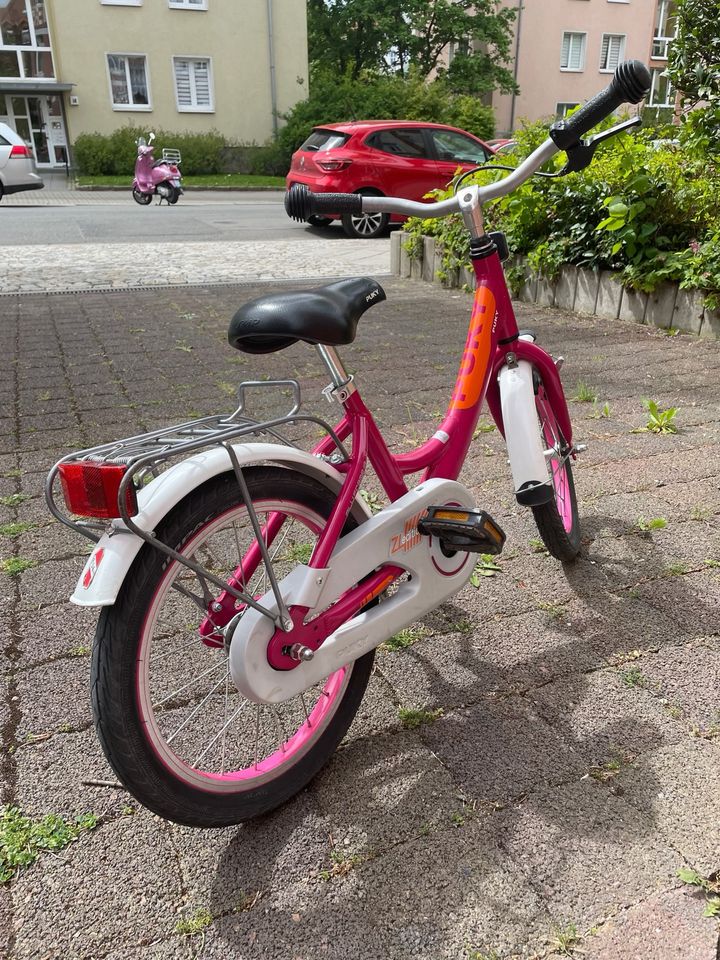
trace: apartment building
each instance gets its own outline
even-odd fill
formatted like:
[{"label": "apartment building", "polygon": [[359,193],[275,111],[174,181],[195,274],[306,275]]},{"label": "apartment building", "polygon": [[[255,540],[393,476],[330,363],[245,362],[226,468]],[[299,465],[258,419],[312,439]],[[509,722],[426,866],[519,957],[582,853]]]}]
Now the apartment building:
[{"label": "apartment building", "polygon": [[123,124],[200,132],[214,129],[241,142],[266,142],[277,126],[277,117],[307,95],[308,69],[305,0],[0,0],[0,120],[10,124],[32,145],[39,169],[65,166],[75,137],[85,132],[109,133]]},{"label": "apartment building", "polygon": [[492,101],[496,114],[498,135],[510,133],[524,120],[534,120],[553,115],[561,117],[570,109],[587,100],[607,85],[618,63],[626,59],[638,59],[650,65],[653,82],[648,104],[673,107],[675,96],[664,73],[667,65],[668,45],[674,34],[674,0],[503,0],[504,5],[517,9],[514,41],[515,75],[521,92],[516,95],[494,95]]}]

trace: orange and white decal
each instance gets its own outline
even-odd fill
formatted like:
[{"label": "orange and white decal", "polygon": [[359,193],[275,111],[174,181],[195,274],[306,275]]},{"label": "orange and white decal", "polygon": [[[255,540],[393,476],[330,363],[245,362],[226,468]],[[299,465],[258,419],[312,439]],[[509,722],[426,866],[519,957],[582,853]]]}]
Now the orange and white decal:
[{"label": "orange and white decal", "polygon": [[473,407],[479,400],[490,356],[492,340],[492,332],[496,315],[496,302],[494,294],[487,286],[481,285],[476,290],[469,332],[461,363],[460,369],[451,402],[451,409],[468,409]]},{"label": "orange and white decal", "polygon": [[426,512],[423,510],[405,521],[403,532],[392,536],[391,540],[390,555],[394,555],[399,552],[408,552],[418,545],[422,539],[422,536],[416,528],[421,516]]},{"label": "orange and white decal", "polygon": [[82,578],[82,587],[87,590],[90,586],[96,574],[104,555],[104,549],[100,548],[91,555]]}]

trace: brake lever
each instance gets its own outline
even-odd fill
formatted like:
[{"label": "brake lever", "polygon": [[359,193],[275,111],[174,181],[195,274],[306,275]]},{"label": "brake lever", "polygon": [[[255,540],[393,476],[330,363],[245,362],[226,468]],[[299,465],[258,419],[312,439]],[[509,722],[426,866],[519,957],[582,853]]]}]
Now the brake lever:
[{"label": "brake lever", "polygon": [[638,116],[624,121],[609,129],[601,132],[585,140],[580,140],[574,145],[567,148],[567,162],[561,170],[550,176],[561,177],[573,172],[578,172],[589,166],[592,161],[595,151],[600,144],[610,138],[633,127],[639,126],[643,120]]}]

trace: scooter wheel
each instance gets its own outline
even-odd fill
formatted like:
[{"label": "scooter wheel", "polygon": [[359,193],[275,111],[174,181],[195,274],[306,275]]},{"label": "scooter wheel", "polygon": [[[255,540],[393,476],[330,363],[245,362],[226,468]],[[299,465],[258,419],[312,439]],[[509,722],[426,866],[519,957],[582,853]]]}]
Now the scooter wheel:
[{"label": "scooter wheel", "polygon": [[133,198],[138,204],[143,205],[147,205],[151,203],[153,195],[145,193],[134,187],[132,193]]},{"label": "scooter wheel", "polygon": [[180,191],[176,188],[172,188],[172,193],[167,199],[167,204],[173,205],[177,203],[180,195]]}]

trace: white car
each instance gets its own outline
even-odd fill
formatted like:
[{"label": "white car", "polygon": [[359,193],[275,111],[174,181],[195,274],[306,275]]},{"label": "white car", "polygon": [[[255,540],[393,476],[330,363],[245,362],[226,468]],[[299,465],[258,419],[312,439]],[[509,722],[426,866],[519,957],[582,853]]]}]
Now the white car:
[{"label": "white car", "polygon": [[36,171],[31,151],[23,139],[9,126],[0,121],[0,200],[3,195],[28,190],[40,189],[44,187],[43,181]]}]

